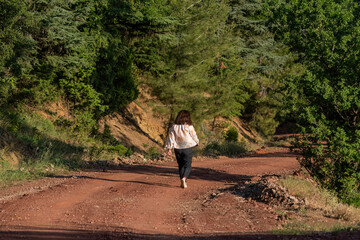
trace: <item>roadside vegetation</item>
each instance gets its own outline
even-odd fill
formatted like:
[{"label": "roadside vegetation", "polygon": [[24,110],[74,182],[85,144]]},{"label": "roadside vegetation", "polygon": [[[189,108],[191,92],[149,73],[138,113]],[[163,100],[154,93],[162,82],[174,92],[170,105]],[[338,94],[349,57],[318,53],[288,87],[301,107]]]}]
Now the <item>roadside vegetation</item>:
[{"label": "roadside vegetation", "polygon": [[16,112],[7,112],[3,109],[0,115],[0,126],[1,137],[0,142],[1,146],[0,153],[0,187],[2,187],[19,182],[33,180],[42,177],[56,174],[65,173],[71,170],[78,170],[87,166],[86,162],[100,159],[105,161],[113,159],[115,157],[132,155],[132,150],[121,145],[117,140],[112,137],[110,132],[105,130],[103,133],[92,134],[85,131],[71,131],[56,124],[52,121],[44,118],[35,112],[23,109]]},{"label": "roadside vegetation", "polygon": [[231,126],[231,127],[224,131],[223,132],[222,137],[218,137],[216,141],[209,142],[202,150],[202,154],[206,156],[216,157],[221,156],[236,157],[240,157],[242,156],[249,151],[251,147],[250,144],[246,143],[243,138],[239,141],[239,134],[237,130],[234,126]]},{"label": "roadside vegetation", "polygon": [[278,208],[278,212],[283,215],[286,220],[280,230],[276,230],[275,233],[288,234],[303,234],[307,232],[326,232],[349,231],[357,231],[360,226],[360,208],[344,203],[333,193],[323,188],[317,183],[311,179],[309,175],[301,176],[295,176],[289,175],[280,178],[279,183],[282,186],[286,188],[289,194],[305,201],[305,205],[300,208],[295,210],[286,210]]},{"label": "roadside vegetation", "polygon": [[302,137],[294,144],[302,153],[301,163],[317,181],[333,192],[346,203],[360,206],[360,153],[360,120],[359,116],[360,104],[360,97],[359,60],[358,56],[360,51],[359,6],[358,1],[317,1],[313,0],[297,1],[269,0],[269,22],[278,39],[288,45],[291,50],[302,64],[305,70],[300,76],[288,76],[286,86],[293,96],[289,102],[293,109],[297,109],[297,123],[302,127]]}]

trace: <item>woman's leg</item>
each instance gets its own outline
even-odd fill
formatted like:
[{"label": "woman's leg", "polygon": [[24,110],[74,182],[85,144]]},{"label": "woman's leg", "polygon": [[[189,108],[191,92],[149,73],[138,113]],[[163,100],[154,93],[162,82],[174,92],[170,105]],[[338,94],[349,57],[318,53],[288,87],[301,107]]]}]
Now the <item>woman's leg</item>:
[{"label": "woman's leg", "polygon": [[189,176],[192,168],[192,164],[193,150],[192,148],[187,148],[189,149],[184,149],[183,152],[184,158],[183,156],[184,163],[183,170],[184,168],[183,176],[183,178],[184,176],[187,180]]},{"label": "woman's leg", "polygon": [[184,156],[182,152],[182,149],[174,149],[175,155],[178,165],[179,175],[181,180],[184,176],[184,164],[185,166]]}]

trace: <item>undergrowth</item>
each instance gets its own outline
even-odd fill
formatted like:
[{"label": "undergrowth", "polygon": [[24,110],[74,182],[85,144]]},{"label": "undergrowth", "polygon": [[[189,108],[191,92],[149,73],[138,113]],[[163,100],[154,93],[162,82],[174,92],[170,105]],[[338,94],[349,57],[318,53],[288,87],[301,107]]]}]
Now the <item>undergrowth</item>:
[{"label": "undergrowth", "polygon": [[127,148],[122,145],[111,136],[111,133],[108,128],[103,134],[97,132],[91,133],[88,131],[71,131],[71,127],[63,126],[59,126],[59,122],[53,122],[42,117],[34,111],[20,110],[14,111],[3,109],[0,112],[0,181],[0,187],[7,186],[19,182],[37,179],[38,178],[79,169],[86,167],[86,162],[94,160],[109,160],[119,156],[130,155],[133,153],[132,149]]},{"label": "undergrowth", "polygon": [[207,145],[205,147],[203,150],[203,155],[208,156],[216,157],[219,156],[236,157],[240,156],[245,153],[248,152],[248,147],[245,142],[233,142],[226,141],[222,142],[214,142]]}]

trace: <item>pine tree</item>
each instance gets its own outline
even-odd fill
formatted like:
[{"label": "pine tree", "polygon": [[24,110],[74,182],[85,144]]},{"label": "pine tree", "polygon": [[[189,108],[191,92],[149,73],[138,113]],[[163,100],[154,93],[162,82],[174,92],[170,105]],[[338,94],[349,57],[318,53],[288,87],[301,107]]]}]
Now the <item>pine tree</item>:
[{"label": "pine tree", "polygon": [[[18,68],[17,57],[17,51],[21,45],[25,45],[26,42],[30,42],[24,35],[20,29],[23,27],[23,22],[19,20],[19,16],[24,13],[25,6],[22,1],[10,0],[0,0],[0,16],[1,14],[0,23],[0,92],[0,103],[6,102],[9,97],[14,93],[18,79],[14,77],[14,75]],[[30,44],[31,48],[33,48],[33,44]]]},{"label": "pine tree", "polygon": [[[0,69],[2,71],[1,82],[13,87],[15,83],[17,91],[13,93],[12,101],[29,101],[33,103],[52,100],[57,96],[53,93],[63,94],[72,104],[72,109],[78,111],[87,111],[91,115],[103,113],[106,108],[113,111],[127,104],[136,98],[138,93],[132,71],[133,54],[129,45],[136,32],[141,32],[143,28],[153,29],[152,22],[143,21],[141,28],[130,21],[136,14],[127,1],[121,2],[130,6],[119,10],[116,5],[121,1],[111,1],[107,0],[97,1],[70,0],[66,1],[54,0],[48,1],[34,0],[27,4],[22,1],[8,0],[3,0],[1,4],[4,15],[2,21],[4,28],[0,31],[2,49]],[[131,28],[131,37],[115,26],[120,14],[125,15],[128,21],[123,21],[123,27]],[[3,85],[2,92],[8,92],[8,88]],[[142,4],[144,10],[146,5]]]},{"label": "pine tree", "polygon": [[175,1],[170,5],[172,14],[170,15],[176,20],[172,36],[167,38],[167,43],[159,50],[160,54],[167,66],[151,83],[155,94],[159,96],[164,103],[171,108],[171,112],[176,112],[180,109],[189,109],[193,114],[195,119],[202,119],[211,118],[222,115],[225,116],[237,114],[241,112],[243,107],[241,99],[246,95],[241,91],[243,74],[239,73],[243,68],[241,60],[234,58],[234,40],[231,35],[231,26],[227,25],[228,12],[229,8],[225,3],[212,0],[207,1]]},{"label": "pine tree", "polygon": [[290,55],[288,54],[285,46],[279,42],[275,41],[274,35],[267,26],[267,17],[265,13],[263,0],[238,0],[230,2],[231,9],[229,13],[229,21],[235,25],[234,34],[238,37],[239,45],[244,46],[238,49],[238,55],[246,64],[248,73],[245,86],[247,86],[246,92],[249,94],[249,98],[246,102],[246,107],[244,116],[254,128],[266,135],[270,135],[274,133],[278,124],[276,117],[279,107],[281,109],[282,95],[279,91],[281,85],[281,80],[286,74],[288,64],[293,61]]}]

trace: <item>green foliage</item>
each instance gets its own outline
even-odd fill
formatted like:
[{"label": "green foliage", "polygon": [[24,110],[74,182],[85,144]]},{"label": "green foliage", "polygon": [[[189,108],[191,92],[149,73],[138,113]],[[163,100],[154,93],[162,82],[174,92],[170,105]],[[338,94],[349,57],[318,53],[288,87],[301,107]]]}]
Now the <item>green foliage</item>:
[{"label": "green foliage", "polygon": [[233,142],[237,142],[238,140],[238,135],[239,135],[237,130],[236,128],[232,126],[233,127],[231,127],[225,132],[224,137],[226,141]]},{"label": "green foliage", "polygon": [[132,150],[129,148],[127,148],[120,144],[113,146],[106,146],[105,149],[106,150],[110,152],[112,152],[118,154],[120,156],[129,156],[133,154]]},{"label": "green foliage", "polygon": [[[256,129],[266,136],[270,136],[274,134],[279,123],[275,118],[278,110],[277,108],[273,107],[266,106],[266,102],[265,105],[258,105],[255,112],[253,113],[251,118],[250,125],[251,126],[255,129]],[[268,99],[268,101],[272,101],[270,100]]]},{"label": "green foliage", "polygon": [[173,1],[168,3],[168,7],[164,8],[164,12],[172,17],[168,23],[163,29],[167,32],[137,43],[143,46],[138,48],[137,56],[141,56],[141,62],[137,62],[139,67],[145,63],[147,73],[152,75],[148,83],[153,89],[154,94],[158,96],[174,114],[180,109],[187,109],[191,111],[195,120],[201,120],[222,115],[226,116],[240,115],[243,108],[243,103],[246,99],[246,93],[242,92],[243,62],[235,56],[235,41],[232,35],[232,27],[227,22],[229,8],[226,3],[213,0],[199,1]]},{"label": "green foliage", "polygon": [[[88,131],[83,132],[78,130],[71,133],[68,128],[60,129],[53,123],[37,114],[30,113],[27,111],[15,111],[11,109],[1,109],[0,114],[0,133],[2,137],[0,140],[0,186],[6,185],[20,181],[30,180],[70,170],[76,170],[84,167],[84,160],[103,160],[107,161],[119,156],[128,156],[133,154],[133,149],[125,147],[114,140],[110,132],[105,132],[104,138],[97,139],[97,136],[89,136]],[[8,153],[15,153],[18,157],[19,162],[9,162]],[[1,140],[6,139],[5,143]]]},{"label": "green foliage", "polygon": [[234,35],[238,36],[239,47],[237,51],[238,56],[245,62],[247,74],[243,84],[245,91],[248,95],[244,104],[243,118],[247,120],[254,129],[265,135],[273,135],[281,119],[277,115],[281,115],[284,108],[284,99],[288,97],[281,92],[283,84],[281,80],[287,75],[293,61],[292,57],[288,52],[286,46],[280,42],[275,41],[274,36],[267,25],[268,16],[264,10],[264,0],[241,0],[239,1],[230,1],[231,8],[229,14],[229,20],[234,24]]},{"label": "green foliage", "polygon": [[3,104],[13,93],[13,92],[16,88],[16,78],[0,78],[0,104]]},{"label": "green foliage", "polygon": [[[134,100],[138,94],[132,70],[132,55],[127,43],[132,39],[120,30],[113,26],[115,16],[124,10],[117,9],[116,1],[94,1],[90,2],[81,0],[61,1],[57,0],[45,1],[36,0],[26,4],[21,1],[9,0],[4,0],[0,2],[3,13],[2,24],[0,31],[1,56],[0,63],[0,79],[1,83],[0,92],[2,101],[21,102],[36,104],[54,100],[54,96],[64,95],[71,104],[70,106],[74,113],[84,114],[94,119],[109,110],[114,111]],[[79,119],[84,119],[82,126],[92,122],[81,116]],[[133,11],[129,8],[129,17]]]},{"label": "green foliage", "polygon": [[101,140],[104,142],[114,146],[120,143],[112,136],[111,131],[109,125],[105,124],[104,126],[104,130],[101,137]]},{"label": "green foliage", "polygon": [[204,155],[213,156],[220,156],[237,157],[241,156],[248,151],[248,149],[245,143],[246,142],[234,142],[226,141],[221,143],[215,142],[211,143],[206,146],[203,151]]},{"label": "green foliage", "polygon": [[303,136],[295,145],[300,148],[303,154],[302,163],[323,185],[336,192],[345,202],[359,205],[360,199],[360,179],[359,170],[360,157],[359,153],[360,145],[360,121],[359,117],[360,105],[360,71],[359,67],[360,39],[360,20],[359,16],[360,8],[357,1],[329,1],[321,0],[291,1],[273,0],[268,2],[271,12],[271,20],[272,26],[278,38],[290,46],[293,51],[297,53],[299,60],[306,66],[306,70],[302,76],[294,79],[288,85],[291,90],[300,96],[300,100],[294,102],[301,113],[298,117],[300,123],[303,127]]},{"label": "green foliage", "polygon": [[[45,1],[37,0],[27,3],[15,0],[2,0],[1,5],[4,15],[0,32],[1,53],[0,65],[1,101],[16,104],[24,102],[31,104],[40,104],[64,96],[68,102],[72,114],[77,115],[74,129],[91,129],[98,118],[104,114],[121,109],[138,97],[137,83],[144,74],[149,80],[145,82],[153,88],[153,93],[158,96],[173,113],[181,109],[187,109],[191,111],[195,120],[210,119],[219,116],[240,116],[244,113],[249,120],[259,122],[253,126],[265,133],[265,130],[277,126],[269,118],[274,119],[277,113],[274,109],[279,103],[275,92],[278,87],[277,79],[288,58],[281,45],[274,42],[273,37],[264,24],[266,18],[262,12],[263,0],[223,1],[210,0],[202,1],[193,0],[187,1],[148,0],[144,1],[110,0],[93,1],[73,0],[66,1],[54,0]],[[254,115],[261,115],[256,121]],[[259,95],[260,90],[265,94]]]},{"label": "green foliage", "polygon": [[161,153],[158,150],[156,146],[153,146],[149,148],[148,149],[145,154],[144,153],[145,158],[153,160],[155,159],[159,159],[161,157]]}]

